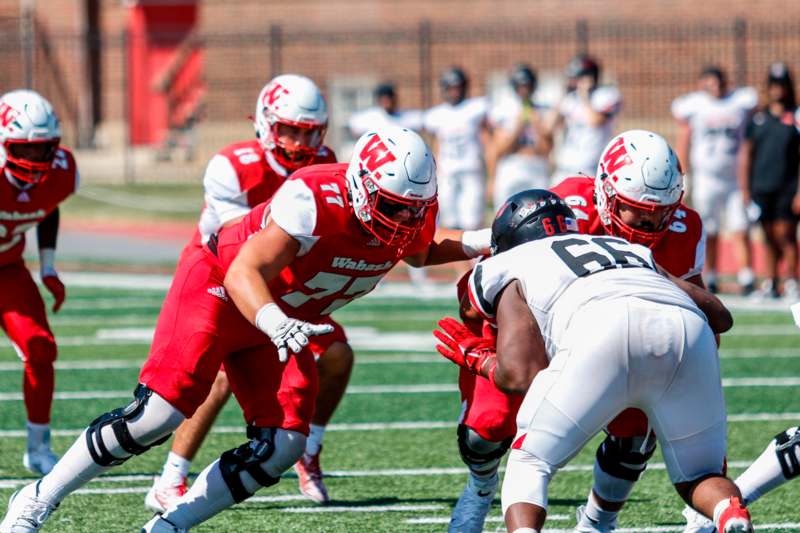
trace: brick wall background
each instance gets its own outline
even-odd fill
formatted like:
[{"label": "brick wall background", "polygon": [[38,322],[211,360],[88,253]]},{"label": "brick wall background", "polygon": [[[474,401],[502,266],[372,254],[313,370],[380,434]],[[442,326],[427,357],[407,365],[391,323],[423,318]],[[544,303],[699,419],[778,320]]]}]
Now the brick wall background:
[{"label": "brick wall background", "polygon": [[[87,113],[85,52],[87,39],[99,47],[101,61],[98,143],[105,150],[87,152],[82,161],[103,161],[98,177],[134,174],[139,179],[198,179],[206,158],[223,144],[253,134],[247,119],[261,85],[277,72],[297,72],[313,77],[330,98],[334,90],[354,82],[396,81],[403,106],[420,107],[438,103],[437,73],[450,64],[461,64],[472,78],[473,94],[481,94],[517,61],[530,62],[544,79],[556,84],[565,64],[577,51],[586,50],[600,59],[607,80],[619,84],[626,102],[618,127],[651,127],[671,137],[674,128],[668,112],[672,98],[693,88],[700,67],[713,62],[726,69],[733,81],[761,86],[769,62],[782,59],[794,67],[800,66],[800,2],[777,0],[670,0],[644,2],[629,0],[405,0],[293,0],[204,0],[201,4],[200,42],[205,52],[206,97],[196,160],[188,164],[159,166],[147,152],[124,147],[125,116],[147,110],[126,110],[125,50],[123,36],[130,2],[102,0],[101,34],[87,36],[82,28],[81,2],[74,0],[40,0],[32,2],[34,31],[27,47],[20,0],[0,0],[0,61],[9,67],[0,70],[0,92],[24,85],[27,80],[54,102],[65,124],[65,141],[73,145],[86,138],[79,126],[81,114]],[[333,125],[344,123],[343,113],[331,102]],[[330,130],[334,141],[341,132]]]}]

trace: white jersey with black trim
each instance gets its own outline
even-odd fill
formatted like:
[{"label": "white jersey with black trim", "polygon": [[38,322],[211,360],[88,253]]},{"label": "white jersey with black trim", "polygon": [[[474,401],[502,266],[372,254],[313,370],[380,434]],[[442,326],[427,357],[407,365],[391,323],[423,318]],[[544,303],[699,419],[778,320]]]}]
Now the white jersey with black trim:
[{"label": "white jersey with black trim", "polygon": [[480,139],[481,126],[485,122],[488,111],[488,100],[484,97],[476,97],[467,99],[455,105],[444,103],[438,105],[430,109],[425,113],[423,123],[426,130],[434,135],[438,144],[437,164],[441,170],[447,173],[456,172],[475,172],[483,170],[483,150]]},{"label": "white jersey with black trim", "polygon": [[[587,106],[577,92],[571,92],[565,95],[558,106],[558,113],[563,117],[565,129],[564,137],[557,156],[557,171],[561,173],[594,175],[601,153],[613,136],[613,118],[621,109],[622,97],[618,89],[612,86],[600,86],[592,91]],[[590,122],[591,118],[590,110],[610,117],[602,124],[594,127]]]},{"label": "white jersey with black trim", "polygon": [[716,98],[704,91],[693,92],[676,98],[672,103],[671,110],[676,119],[687,122],[691,131],[690,154],[691,173],[735,181],[736,175],[737,154],[747,120],[758,101],[757,91],[751,87],[740,87],[721,98]]},{"label": "white jersey with black trim", "polygon": [[687,294],[658,272],[650,249],[616,237],[567,234],[528,242],[480,262],[475,266],[469,280],[469,295],[472,305],[487,319],[494,321],[497,297],[508,284],[515,280],[520,282],[529,308],[540,327],[550,359],[560,347],[570,339],[561,339],[574,313],[587,303],[631,297],[685,308],[704,316]]},{"label": "white jersey with black trim", "polygon": [[348,122],[348,126],[353,136],[358,137],[372,130],[388,126],[396,126],[413,130],[418,132],[422,130],[423,124],[423,112],[419,110],[400,110],[391,114],[380,107],[376,106],[354,113],[350,118]]}]

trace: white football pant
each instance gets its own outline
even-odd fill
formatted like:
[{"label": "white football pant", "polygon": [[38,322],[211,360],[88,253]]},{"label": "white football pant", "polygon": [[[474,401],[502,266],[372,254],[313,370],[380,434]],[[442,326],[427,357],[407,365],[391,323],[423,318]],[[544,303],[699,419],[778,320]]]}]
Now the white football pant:
[{"label": "white football pant", "polygon": [[548,479],[581,450],[584,445],[621,411],[630,406],[644,410],[658,438],[670,478],[673,483],[692,481],[706,474],[721,473],[726,450],[726,416],[714,335],[703,317],[686,309],[633,298],[621,298],[588,304],[576,312],[558,343],[559,348],[548,368],[538,374],[529,389],[517,417],[518,431],[508,463],[502,491],[503,512],[513,503],[528,502],[546,508]]},{"label": "white football pant", "polygon": [[437,176],[438,186],[439,224],[443,227],[455,229],[474,230],[480,227],[483,219],[484,211],[485,187],[485,179],[482,172],[470,171],[447,172],[440,169]]}]

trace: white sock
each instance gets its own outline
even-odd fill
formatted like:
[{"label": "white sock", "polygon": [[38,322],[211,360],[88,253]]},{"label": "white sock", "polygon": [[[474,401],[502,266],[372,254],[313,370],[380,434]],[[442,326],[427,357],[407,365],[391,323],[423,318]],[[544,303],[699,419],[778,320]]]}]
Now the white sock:
[{"label": "white sock", "polygon": [[[205,521],[222,511],[230,507],[235,503],[230,491],[223,478],[218,464],[220,460],[216,460],[201,472],[188,491],[181,499],[181,503],[169,509],[162,516],[179,528],[190,528]],[[255,487],[245,487],[249,490]]]},{"label": "white sock", "polygon": [[[776,443],[774,438],[762,453],[735,481],[741,491],[744,500],[743,504],[748,505],[755,501],[764,494],[786,482],[781,466],[775,451]],[[799,430],[796,426],[785,431],[791,436]]]},{"label": "white sock", "polygon": [[40,498],[52,504],[57,504],[66,496],[84,485],[97,476],[113,468],[100,466],[93,460],[86,444],[86,432],[84,431],[56,464],[51,472],[42,478],[39,486]]},{"label": "white sock", "polygon": [[753,271],[748,267],[743,267],[737,274],[737,280],[738,284],[742,286],[749,285],[755,282],[755,277]]},{"label": "white sock", "polygon": [[39,424],[28,421],[26,422],[27,429],[27,448],[30,450],[35,450],[42,446],[50,447],[50,424]]},{"label": "white sock", "polygon": [[607,511],[602,509],[593,492],[591,490],[584,511],[585,515],[602,529],[609,528],[614,522],[618,514],[618,511]]},{"label": "white sock", "polygon": [[316,455],[320,452],[326,427],[325,425],[310,424],[310,431],[306,441],[305,454],[311,456]]},{"label": "white sock", "polygon": [[191,465],[191,460],[186,459],[175,453],[170,450],[166,461],[163,466],[159,482],[166,486],[176,485],[181,483],[188,475]]}]

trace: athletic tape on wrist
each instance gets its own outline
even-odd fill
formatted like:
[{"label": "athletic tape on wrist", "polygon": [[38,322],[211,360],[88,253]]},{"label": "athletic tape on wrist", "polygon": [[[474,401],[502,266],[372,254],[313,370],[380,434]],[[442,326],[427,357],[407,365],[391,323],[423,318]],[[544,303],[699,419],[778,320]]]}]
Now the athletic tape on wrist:
[{"label": "athletic tape on wrist", "polygon": [[255,317],[255,323],[256,327],[270,336],[277,326],[288,318],[282,310],[274,303],[268,303],[258,310]]},{"label": "athletic tape on wrist", "polygon": [[461,241],[463,250],[466,255],[471,258],[478,257],[482,255],[488,255],[491,243],[491,228],[485,228],[480,230],[467,230],[462,233]]}]

